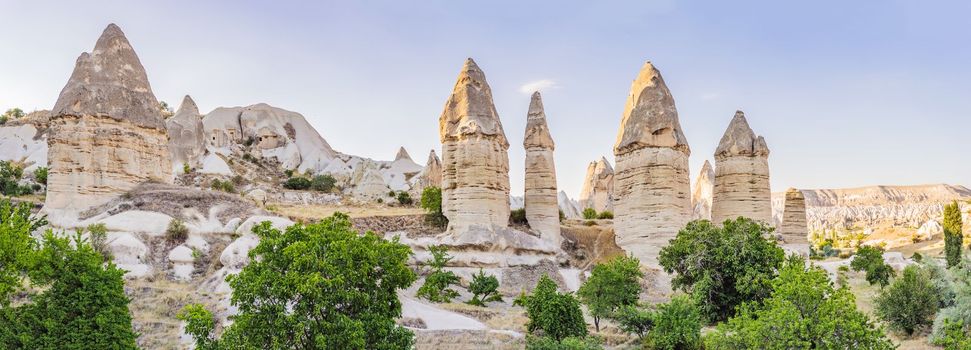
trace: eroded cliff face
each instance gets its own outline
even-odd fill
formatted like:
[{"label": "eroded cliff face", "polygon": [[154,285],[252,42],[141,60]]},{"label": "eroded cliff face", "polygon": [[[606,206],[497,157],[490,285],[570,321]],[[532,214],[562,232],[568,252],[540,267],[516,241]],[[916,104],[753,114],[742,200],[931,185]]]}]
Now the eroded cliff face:
[{"label": "eroded cliff face", "polygon": [[48,190],[45,207],[48,212],[65,209],[75,211],[102,204],[142,183],[150,180],[168,183],[172,181],[172,164],[168,150],[168,137],[158,103],[150,88],[145,72],[131,46],[120,29],[113,24],[107,27],[91,53],[83,53],[78,59],[74,72],[55,103],[50,122],[51,132],[48,141],[48,159],[49,163]]},{"label": "eroded cliff face", "polygon": [[771,193],[770,189],[768,160],[769,150],[763,138],[755,134],[749,126],[742,111],[737,111],[721,140],[715,154],[715,178],[711,212],[712,221],[718,224],[728,219],[735,219],[741,216],[772,224]]},{"label": "eroded cliff face", "polygon": [[581,209],[592,208],[598,212],[609,211],[613,211],[614,170],[607,159],[602,157],[600,160],[589,163],[582,188],[578,199]]},{"label": "eroded cliff face", "polygon": [[651,63],[647,61],[632,85],[614,150],[616,161],[614,180],[614,225],[617,244],[649,266],[657,266],[657,256],[660,249],[689,221],[691,210],[688,165],[689,148],[679,123],[674,101],[659,72]]},{"label": "eroded cliff face", "polygon": [[508,225],[509,211],[508,144],[492,100],[492,94],[483,72],[472,59],[468,59],[462,69],[440,119],[440,137],[442,144],[442,198],[443,212],[449,220],[449,231],[466,231],[469,226],[504,227]]},{"label": "eroded cliff face", "polygon": [[540,93],[536,92],[532,95],[527,117],[527,123],[524,140],[524,147],[526,151],[525,164],[525,183],[524,202],[526,218],[531,228],[540,233],[542,239],[557,247],[561,244],[557,187],[553,154],[554,150],[554,143],[548,128],[545,114]]}]

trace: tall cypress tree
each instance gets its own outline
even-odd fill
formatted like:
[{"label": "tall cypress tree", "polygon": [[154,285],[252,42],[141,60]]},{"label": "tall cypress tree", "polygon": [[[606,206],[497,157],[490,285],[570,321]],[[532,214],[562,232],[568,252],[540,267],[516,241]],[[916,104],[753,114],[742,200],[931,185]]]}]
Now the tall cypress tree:
[{"label": "tall cypress tree", "polygon": [[960,208],[956,200],[949,204],[944,206],[943,225],[945,244],[945,256],[948,268],[954,266],[960,263],[963,244],[962,223]]}]

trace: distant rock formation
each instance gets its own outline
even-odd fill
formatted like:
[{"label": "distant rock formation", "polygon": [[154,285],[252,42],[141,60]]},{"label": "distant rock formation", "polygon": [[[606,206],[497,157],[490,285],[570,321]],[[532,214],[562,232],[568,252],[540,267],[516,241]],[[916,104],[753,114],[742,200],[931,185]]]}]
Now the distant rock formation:
[{"label": "distant rock formation", "polygon": [[561,190],[558,193],[558,204],[559,208],[563,213],[565,218],[571,219],[575,219],[581,217],[581,211],[580,206],[577,201],[572,199],[567,195],[565,191]]},{"label": "distant rock formation", "polygon": [[492,94],[483,72],[470,57],[465,63],[440,118],[440,138],[443,154],[442,193],[442,203],[444,214],[449,220],[448,232],[463,231],[472,226],[495,227],[504,227],[508,226],[509,212],[508,143],[492,98]]},{"label": "distant rock formation", "polygon": [[183,164],[193,168],[199,166],[206,151],[205,134],[201,115],[195,102],[190,96],[186,95],[175,115],[165,121],[169,139],[168,145],[172,161],[174,175],[183,172]]},{"label": "distant rock formation", "polygon": [[25,171],[32,171],[39,167],[46,167],[48,163],[48,139],[50,132],[50,110],[41,110],[32,112],[21,118],[8,121],[0,127],[0,161],[10,161],[21,162],[26,165]]},{"label": "distant rock formation", "polygon": [[806,247],[805,251],[808,255],[808,237],[809,233],[806,221],[806,207],[805,198],[802,192],[794,188],[789,188],[785,193],[785,201],[782,221],[777,232],[782,238],[786,245],[803,245]]},{"label": "distant rock formation", "polygon": [[430,187],[436,187],[441,188],[442,184],[442,165],[441,161],[433,149],[431,150],[427,159],[425,167],[421,171],[414,179],[413,190],[420,196],[424,189]]},{"label": "distant rock formation", "polygon": [[401,147],[400,147],[395,157],[394,161],[403,160],[413,161],[403,146]]},{"label": "distant rock formation", "polygon": [[713,189],[715,176],[715,172],[710,163],[706,160],[694,184],[692,192],[692,220],[704,219],[705,220],[711,220],[711,209],[713,197]]},{"label": "distant rock formation", "polygon": [[410,181],[423,170],[422,166],[414,162],[410,157],[404,147],[400,147],[395,159],[389,166],[382,168],[381,173],[383,179],[388,188],[395,191],[406,191],[412,188]]},{"label": "distant rock formation", "polygon": [[613,203],[614,171],[607,159],[603,157],[600,160],[591,162],[588,166],[583,184],[578,201],[582,209],[592,208],[598,212],[609,211],[613,210]]},{"label": "distant rock formation", "polygon": [[146,181],[152,180],[167,183],[172,182],[172,169],[168,147],[168,136],[158,102],[152,91],[144,69],[132,47],[119,27],[111,23],[104,31],[91,53],[82,53],[69,80],[61,92],[52,111],[48,156],[49,162],[48,193],[45,206],[45,211],[60,210],[75,211],[102,204]]},{"label": "distant rock formation", "polygon": [[625,250],[637,257],[647,266],[657,266],[657,256],[660,250],[689,220],[691,214],[688,166],[689,147],[679,122],[674,100],[659,72],[651,62],[646,62],[632,84],[614,149],[616,160],[614,187],[614,224],[616,243]]},{"label": "distant rock formation", "polygon": [[540,233],[542,239],[558,247],[562,240],[560,233],[559,213],[557,187],[553,153],[555,147],[547,123],[541,96],[539,92],[533,92],[527,114],[527,122],[523,144],[526,152],[525,163],[525,185],[524,202],[526,219],[532,229]]},{"label": "distant rock formation", "polygon": [[743,112],[737,111],[722,138],[715,152],[715,179],[711,213],[712,221],[718,224],[728,219],[734,219],[740,216],[772,224],[771,193],[770,189],[768,160],[769,150],[763,137],[756,135],[749,126]]}]

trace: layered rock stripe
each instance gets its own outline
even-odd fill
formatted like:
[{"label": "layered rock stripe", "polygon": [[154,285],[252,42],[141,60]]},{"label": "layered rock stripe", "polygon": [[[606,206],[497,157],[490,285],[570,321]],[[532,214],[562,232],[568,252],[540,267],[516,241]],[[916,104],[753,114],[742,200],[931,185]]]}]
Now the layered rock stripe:
[{"label": "layered rock stripe", "polygon": [[786,244],[808,244],[808,233],[805,197],[802,192],[794,188],[789,188],[785,193],[785,198],[782,221],[780,226],[777,232]]},{"label": "layered rock stripe", "polygon": [[745,217],[772,224],[772,215],[768,160],[769,150],[763,138],[752,131],[742,111],[737,111],[729,124],[715,152],[715,180],[711,211],[712,222],[720,223],[725,220]]},{"label": "layered rock stripe", "polygon": [[493,102],[492,93],[483,72],[471,58],[465,62],[439,121],[440,140],[442,144],[442,202],[444,215],[449,219],[448,231],[452,232],[472,226],[504,227],[508,225],[509,212],[508,143]]},{"label": "layered rock stripe", "polygon": [[561,243],[557,187],[553,154],[555,146],[547,124],[542,98],[539,92],[533,92],[527,114],[527,122],[523,144],[525,149],[525,183],[524,204],[526,219],[532,229],[540,233],[542,239],[550,243],[555,247],[559,247]]},{"label": "layered rock stripe", "polygon": [[91,52],[81,54],[70,78],[60,94],[52,112],[48,157],[49,162],[48,193],[44,210],[79,210],[102,204],[142,183],[150,180],[168,183],[172,181],[172,167],[168,147],[168,135],[158,102],[152,91],[145,71],[132,47],[119,27],[111,23],[104,31]]},{"label": "layered rock stripe", "polygon": [[614,230],[617,244],[649,266],[657,266],[657,256],[661,247],[665,246],[689,220],[691,211],[688,162],[690,150],[679,122],[674,100],[660,73],[651,62],[646,62],[632,84],[614,148],[615,159],[614,190]]}]

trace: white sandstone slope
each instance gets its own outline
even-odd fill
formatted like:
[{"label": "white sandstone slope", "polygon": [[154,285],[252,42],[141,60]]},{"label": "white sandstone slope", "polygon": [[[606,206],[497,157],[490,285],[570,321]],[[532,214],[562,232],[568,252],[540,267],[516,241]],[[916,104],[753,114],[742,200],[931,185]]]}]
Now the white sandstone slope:
[{"label": "white sandstone slope", "polygon": [[20,162],[26,164],[25,170],[31,171],[38,167],[43,167],[47,166],[49,126],[50,112],[45,110],[32,112],[20,119],[9,121],[0,127],[0,160]]}]

